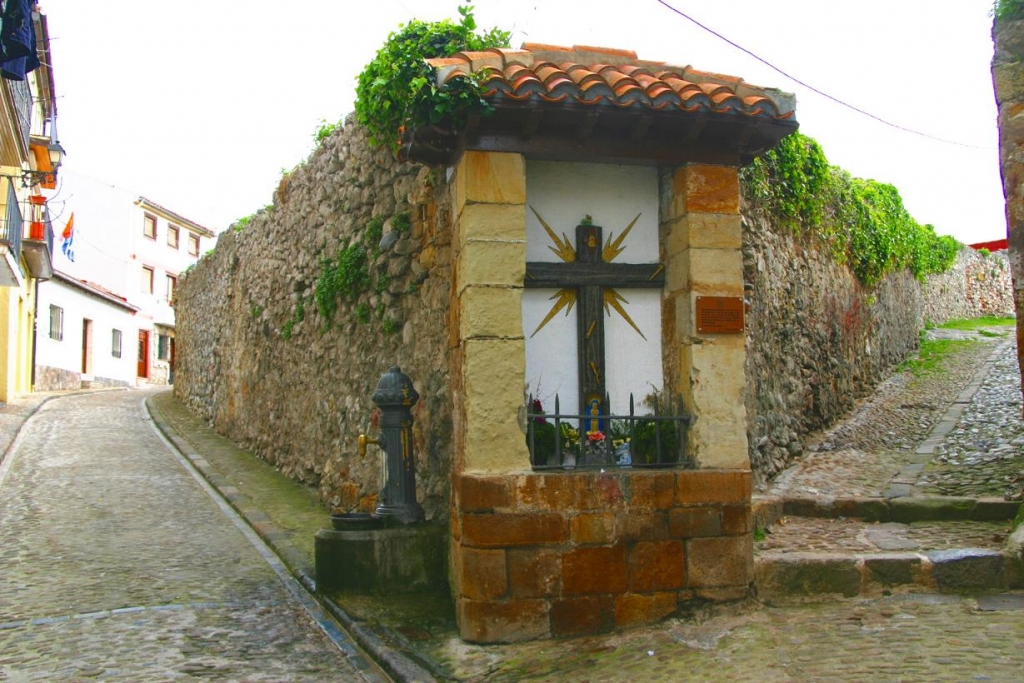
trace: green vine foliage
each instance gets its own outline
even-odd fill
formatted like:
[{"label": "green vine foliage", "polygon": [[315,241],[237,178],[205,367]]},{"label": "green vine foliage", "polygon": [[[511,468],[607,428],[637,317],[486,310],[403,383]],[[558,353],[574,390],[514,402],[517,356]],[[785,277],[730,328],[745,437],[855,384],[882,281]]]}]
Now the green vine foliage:
[{"label": "green vine foliage", "polygon": [[426,59],[450,56],[461,51],[475,51],[508,46],[511,33],[497,29],[478,34],[471,6],[459,6],[459,23],[448,20],[437,22],[411,21],[390,34],[385,44],[359,76],[355,109],[357,120],[367,129],[374,144],[387,146],[394,152],[398,151],[400,132],[403,128],[439,124],[457,128],[464,125],[470,112],[487,113],[492,109],[482,97],[482,86],[478,80],[470,78],[456,78],[441,87],[436,84],[431,67],[426,63]]},{"label": "green vine foliage", "polygon": [[315,285],[314,296],[318,311],[328,326],[333,321],[340,299],[353,301],[370,285],[367,252],[361,244],[356,243],[340,250],[336,261],[326,258],[322,261],[322,272]]},{"label": "green vine foliage", "polygon": [[1011,21],[1024,18],[1024,0],[995,0],[993,7],[992,12],[996,19],[1000,21]]},{"label": "green vine foliage", "polygon": [[340,122],[330,123],[323,119],[321,121],[313,135],[314,146],[318,148],[330,137],[340,125]]},{"label": "green vine foliage", "polygon": [[830,247],[835,260],[848,265],[863,285],[872,286],[889,273],[907,268],[921,281],[928,274],[949,270],[961,246],[953,237],[936,235],[933,226],[920,224],[909,215],[896,188],[878,181],[853,178],[846,172],[829,164],[819,144],[811,138],[798,133],[785,138],[776,149],[757,159],[740,174],[744,192],[751,201],[771,214],[776,221],[794,230],[815,231]]}]

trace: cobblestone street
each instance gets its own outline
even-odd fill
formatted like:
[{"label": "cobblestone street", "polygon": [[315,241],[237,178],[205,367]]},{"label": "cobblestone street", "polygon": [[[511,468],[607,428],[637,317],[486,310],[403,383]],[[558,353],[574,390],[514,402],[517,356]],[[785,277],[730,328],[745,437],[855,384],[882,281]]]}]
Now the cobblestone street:
[{"label": "cobblestone street", "polygon": [[[45,403],[25,425],[0,468],[0,681],[172,680],[291,681],[384,680],[384,674],[340,631],[330,641],[286,582],[224,512],[223,503],[212,500],[152,429],[141,399],[148,397],[154,421],[299,576],[313,571],[311,539],[324,521],[324,510],[306,499],[308,491],[220,437],[166,393],[124,391],[62,397]],[[595,637],[481,646],[459,640],[449,606],[427,600],[419,606],[404,597],[344,596],[353,632],[378,657],[404,653],[415,666],[400,680],[530,681],[911,681],[1020,680],[1024,659],[1024,592],[987,588],[982,576],[974,590],[941,592],[934,584],[900,586],[842,598],[836,592],[799,596],[759,590],[758,599],[704,610],[643,628]],[[948,491],[983,494],[1001,505],[1024,456],[1014,345],[1007,338],[988,338],[950,355],[941,373],[898,373],[846,419],[812,443],[812,451],[775,482],[772,491],[802,498],[908,502]],[[877,557],[888,551],[927,558],[932,571],[968,545],[985,558],[1005,547],[1009,526],[1004,517],[952,521],[876,522],[841,516],[824,518],[789,516],[757,544],[757,554],[856,553]],[[0,449],[10,441],[7,426],[32,413],[26,405],[0,407]]]},{"label": "cobblestone street", "polygon": [[380,680],[378,670],[348,643],[346,653],[324,633],[260,553],[177,460],[152,429],[140,404],[147,391],[120,391],[66,397],[46,403],[26,425],[0,466],[0,680],[171,680],[202,676],[231,681]]}]

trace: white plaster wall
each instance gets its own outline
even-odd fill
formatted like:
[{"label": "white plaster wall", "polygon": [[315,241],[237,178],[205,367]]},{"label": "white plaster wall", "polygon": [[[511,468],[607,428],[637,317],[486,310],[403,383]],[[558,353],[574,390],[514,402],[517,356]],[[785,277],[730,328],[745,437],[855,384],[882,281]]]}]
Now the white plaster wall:
[{"label": "white plaster wall", "polygon": [[[131,257],[131,237],[129,233],[135,196],[131,192],[91,177],[62,168],[60,188],[50,201],[54,235],[54,268],[77,279],[90,281],[122,296],[128,296],[130,272],[133,264]],[[74,214],[74,262],[70,261],[63,253],[61,235],[72,213]],[[137,277],[130,284],[139,282]]]},{"label": "white plaster wall", "polygon": [[[140,316],[160,324],[174,326],[174,313],[168,302],[166,287],[166,274],[177,276],[199,258],[188,253],[188,228],[179,224],[179,245],[176,249],[167,244],[168,220],[158,215],[156,240],[143,236],[144,210],[135,204],[140,194],[79,173],[61,170],[62,185],[53,206],[63,206],[59,217],[55,217],[54,266],[59,270],[75,278],[99,284],[140,308]],[[72,211],[75,217],[74,262],[66,258],[62,250],[60,236]],[[154,286],[152,295],[142,290],[142,269],[144,265],[154,269]],[[200,255],[213,246],[214,238],[200,236]]]},{"label": "white plaster wall", "polygon": [[[82,349],[83,319],[92,320],[91,345],[92,376],[100,378],[114,379],[134,384],[136,379],[138,322],[131,312],[80,291],[57,280],[40,283],[36,351],[36,364],[78,372],[82,371]],[[50,304],[59,306],[64,309],[63,339],[59,341],[50,338]],[[112,356],[112,329],[119,329],[122,334],[121,358]]]},{"label": "white plaster wall", "polygon": [[[603,229],[605,245],[620,234],[639,213],[638,220],[622,245],[626,249],[615,259],[615,263],[649,263],[658,262],[658,181],[656,168],[649,167],[534,161],[527,161],[527,261],[558,262],[559,258],[547,248],[554,245],[530,207],[536,210],[559,236],[565,235],[575,245],[575,228],[587,214]],[[622,305],[646,337],[646,341],[614,311],[605,319],[607,384],[614,413],[627,413],[630,392],[635,395],[638,412],[645,412],[639,404],[651,391],[663,389],[661,337],[661,290],[622,289],[618,291],[630,303]],[[523,325],[526,336],[527,389],[543,402],[545,410],[554,412],[554,394],[559,394],[562,413],[578,413],[577,387],[576,308],[566,317],[564,310],[534,336],[530,336],[551,308],[556,290],[526,290],[523,297]]]}]

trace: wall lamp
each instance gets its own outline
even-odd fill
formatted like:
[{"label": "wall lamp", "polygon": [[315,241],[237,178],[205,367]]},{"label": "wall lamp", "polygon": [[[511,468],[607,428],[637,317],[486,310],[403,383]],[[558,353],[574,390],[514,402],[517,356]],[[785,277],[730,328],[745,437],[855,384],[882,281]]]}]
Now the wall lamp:
[{"label": "wall lamp", "polygon": [[48,182],[54,182],[56,172],[63,160],[65,152],[60,143],[54,140],[49,143],[46,148],[50,164],[50,169],[40,171],[32,170],[23,170],[21,175],[22,187],[29,187]]}]

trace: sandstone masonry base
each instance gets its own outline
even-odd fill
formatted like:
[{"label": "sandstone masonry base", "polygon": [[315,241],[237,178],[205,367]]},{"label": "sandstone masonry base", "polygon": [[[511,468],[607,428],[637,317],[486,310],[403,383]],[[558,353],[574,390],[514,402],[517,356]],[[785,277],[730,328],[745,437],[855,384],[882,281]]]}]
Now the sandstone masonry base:
[{"label": "sandstone masonry base", "polygon": [[451,523],[453,584],[461,637],[471,642],[512,642],[541,638],[585,635],[656,622],[697,601],[728,601],[746,598],[753,575],[752,555],[751,476],[750,471],[710,470],[634,470],[528,473],[510,476],[455,474]]}]

